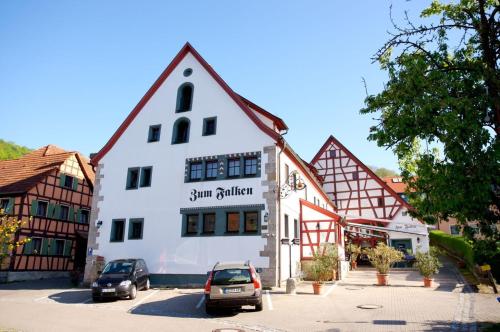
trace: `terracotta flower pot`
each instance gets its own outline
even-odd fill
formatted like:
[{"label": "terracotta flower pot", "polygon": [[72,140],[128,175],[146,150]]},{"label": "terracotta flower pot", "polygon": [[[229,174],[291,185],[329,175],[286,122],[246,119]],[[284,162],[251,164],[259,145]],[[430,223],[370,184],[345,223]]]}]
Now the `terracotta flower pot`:
[{"label": "terracotta flower pot", "polygon": [[384,286],[388,285],[388,274],[385,274],[377,273],[377,277],[378,285],[380,286]]},{"label": "terracotta flower pot", "polygon": [[431,287],[432,285],[432,279],[430,278],[424,277],[424,287]]},{"label": "terracotta flower pot", "polygon": [[338,271],[334,270],[332,272],[332,279],[333,281],[337,280],[337,272]]},{"label": "terracotta flower pot", "polygon": [[316,283],[316,282],[312,284],[314,293],[316,295],[321,295],[323,288],[323,284],[319,283]]},{"label": "terracotta flower pot", "polygon": [[356,261],[352,261],[351,264],[353,270],[357,268],[357,262]]}]

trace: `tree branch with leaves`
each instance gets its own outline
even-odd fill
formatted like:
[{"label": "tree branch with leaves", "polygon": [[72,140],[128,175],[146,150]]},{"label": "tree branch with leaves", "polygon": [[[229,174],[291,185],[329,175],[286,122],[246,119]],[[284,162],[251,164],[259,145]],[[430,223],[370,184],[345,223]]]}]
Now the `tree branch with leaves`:
[{"label": "tree branch with leaves", "polygon": [[15,236],[18,231],[25,223],[25,222],[14,217],[9,216],[4,213],[4,210],[0,209],[0,266],[1,266],[5,258],[9,256],[12,251],[32,240],[29,238],[25,238],[20,240],[16,240]]}]

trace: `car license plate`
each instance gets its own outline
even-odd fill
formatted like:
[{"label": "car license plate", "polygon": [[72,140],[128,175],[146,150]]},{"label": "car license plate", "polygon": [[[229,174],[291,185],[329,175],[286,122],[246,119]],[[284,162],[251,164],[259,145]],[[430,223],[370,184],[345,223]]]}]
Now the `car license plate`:
[{"label": "car license plate", "polygon": [[104,293],[108,293],[115,292],[115,288],[110,288],[108,289],[102,289],[103,294]]},{"label": "car license plate", "polygon": [[241,293],[241,288],[226,288],[225,291],[226,295],[228,293]]}]

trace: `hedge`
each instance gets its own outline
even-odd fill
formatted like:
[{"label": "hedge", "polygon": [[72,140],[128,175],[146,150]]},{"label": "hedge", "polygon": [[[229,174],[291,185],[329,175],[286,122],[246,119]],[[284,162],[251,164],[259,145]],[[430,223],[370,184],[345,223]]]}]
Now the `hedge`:
[{"label": "hedge", "polygon": [[474,263],[473,246],[462,237],[458,236],[453,236],[438,230],[434,230],[429,233],[430,240],[432,244],[442,247],[453,254],[463,259],[470,269],[474,267]]}]

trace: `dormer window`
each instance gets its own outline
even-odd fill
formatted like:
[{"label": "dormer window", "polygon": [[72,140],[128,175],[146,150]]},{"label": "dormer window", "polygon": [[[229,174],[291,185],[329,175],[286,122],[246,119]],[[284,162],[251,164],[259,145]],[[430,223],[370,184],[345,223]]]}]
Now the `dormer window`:
[{"label": "dormer window", "polygon": [[172,144],[188,143],[189,139],[189,131],[190,123],[189,119],[185,118],[179,118],[174,124],[173,133]]},{"label": "dormer window", "polygon": [[184,83],[179,87],[177,97],[177,101],[176,112],[183,112],[190,111],[192,106],[193,92],[194,88],[192,84],[190,83]]}]

